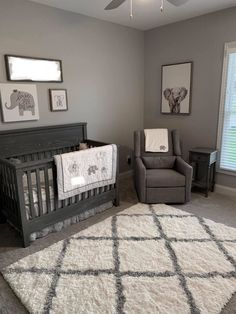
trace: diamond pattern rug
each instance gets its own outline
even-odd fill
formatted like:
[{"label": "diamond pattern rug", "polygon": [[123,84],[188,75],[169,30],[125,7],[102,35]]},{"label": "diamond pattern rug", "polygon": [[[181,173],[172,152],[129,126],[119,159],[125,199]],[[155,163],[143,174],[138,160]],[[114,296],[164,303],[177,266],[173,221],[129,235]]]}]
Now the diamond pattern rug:
[{"label": "diamond pattern rug", "polygon": [[151,205],[137,204],[117,214],[41,251],[22,259],[6,268],[2,272],[5,279],[30,313],[129,313],[162,313],[174,314],[220,313],[223,308],[236,290],[236,229],[225,226],[166,205]]}]

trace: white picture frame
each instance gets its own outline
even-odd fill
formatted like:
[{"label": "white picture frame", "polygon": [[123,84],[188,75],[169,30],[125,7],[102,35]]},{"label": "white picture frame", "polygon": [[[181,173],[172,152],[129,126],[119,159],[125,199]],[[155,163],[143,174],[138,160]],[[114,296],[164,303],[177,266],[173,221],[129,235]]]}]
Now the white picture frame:
[{"label": "white picture frame", "polygon": [[37,90],[36,85],[26,84],[16,84],[0,83],[0,94],[3,122],[15,122],[28,121],[39,120],[39,112],[38,103]]},{"label": "white picture frame", "polygon": [[168,64],[162,66],[161,104],[161,114],[184,115],[189,115],[191,111],[191,105],[192,83],[192,72],[193,62],[185,62],[187,63]]}]

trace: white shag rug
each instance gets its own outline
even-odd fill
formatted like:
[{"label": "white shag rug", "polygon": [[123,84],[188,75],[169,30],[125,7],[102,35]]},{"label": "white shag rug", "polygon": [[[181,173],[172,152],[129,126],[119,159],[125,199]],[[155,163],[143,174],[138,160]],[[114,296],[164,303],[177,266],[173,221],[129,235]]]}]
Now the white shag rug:
[{"label": "white shag rug", "polygon": [[236,229],[228,227],[174,208],[166,205],[151,205],[137,204],[105,220],[90,227],[67,239],[16,262],[3,270],[3,276],[30,313],[92,313],[101,314],[120,313],[135,314],[140,313],[182,314],[189,313],[193,314],[202,313],[213,314],[220,313],[236,290]]}]

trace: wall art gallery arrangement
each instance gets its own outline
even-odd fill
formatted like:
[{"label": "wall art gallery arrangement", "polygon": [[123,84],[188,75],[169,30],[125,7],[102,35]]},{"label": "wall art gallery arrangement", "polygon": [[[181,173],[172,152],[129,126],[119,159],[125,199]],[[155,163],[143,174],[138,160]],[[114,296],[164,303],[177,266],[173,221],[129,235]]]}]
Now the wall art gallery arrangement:
[{"label": "wall art gallery arrangement", "polygon": [[[189,115],[191,107],[192,79],[192,62],[187,62],[183,63],[169,64],[162,66],[161,109],[161,114],[184,115]],[[46,82],[50,83],[55,82],[59,83],[63,82],[62,67],[62,62],[59,60],[11,55],[5,55],[6,76],[8,81],[21,82]],[[35,120],[39,120],[39,109],[36,85],[28,84],[0,84],[0,96],[3,122],[14,122]],[[52,112],[67,111],[68,109],[67,89],[49,89],[50,108]]]},{"label": "wall art gallery arrangement", "polygon": [[[62,66],[62,62],[59,60],[27,57],[12,55],[5,55],[6,76],[8,81],[15,82],[24,82],[24,84],[8,83],[0,83],[0,102],[3,122],[15,122],[39,120],[39,109],[37,91],[37,86],[29,83],[34,82],[63,83]],[[68,110],[67,90],[63,89],[49,89],[50,101],[50,107],[51,111],[64,111]]]}]

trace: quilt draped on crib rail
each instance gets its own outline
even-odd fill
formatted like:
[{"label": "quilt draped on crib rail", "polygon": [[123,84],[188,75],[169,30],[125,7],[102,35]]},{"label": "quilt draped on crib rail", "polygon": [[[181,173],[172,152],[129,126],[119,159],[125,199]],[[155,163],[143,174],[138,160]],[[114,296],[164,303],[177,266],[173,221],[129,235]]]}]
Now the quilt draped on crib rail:
[{"label": "quilt draped on crib rail", "polygon": [[62,200],[87,191],[93,189],[116,183],[116,177],[117,149],[116,144],[107,145],[88,149],[54,156],[57,169],[58,200]]}]

